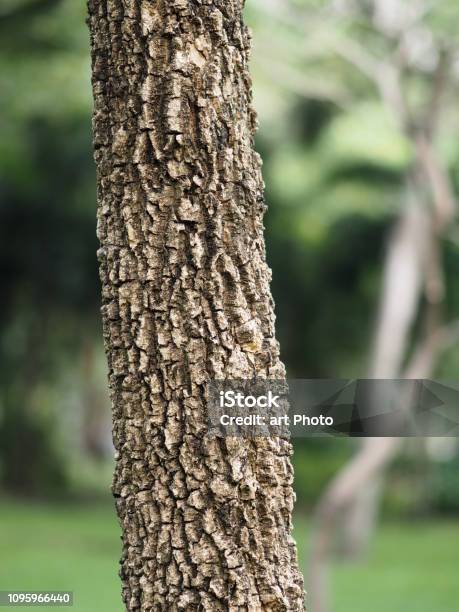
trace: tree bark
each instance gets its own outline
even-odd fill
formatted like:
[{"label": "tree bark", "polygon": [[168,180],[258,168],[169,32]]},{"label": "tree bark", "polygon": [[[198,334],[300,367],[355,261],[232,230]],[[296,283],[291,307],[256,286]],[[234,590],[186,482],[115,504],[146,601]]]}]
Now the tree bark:
[{"label": "tree bark", "polygon": [[274,334],[273,304],[269,288],[270,272],[265,261],[262,218],[265,209],[259,157],[252,147],[256,118],[251,106],[251,85],[247,67],[250,38],[242,19],[243,0],[89,0],[94,102],[94,145],[98,176],[98,226],[103,322],[113,408],[116,465],[113,488],[123,532],[121,574],[126,610],[179,611],[303,611],[303,587],[291,534],[292,488],[291,446],[287,440],[277,438],[239,439],[212,439],[206,435],[206,400],[209,380],[285,376]]}]

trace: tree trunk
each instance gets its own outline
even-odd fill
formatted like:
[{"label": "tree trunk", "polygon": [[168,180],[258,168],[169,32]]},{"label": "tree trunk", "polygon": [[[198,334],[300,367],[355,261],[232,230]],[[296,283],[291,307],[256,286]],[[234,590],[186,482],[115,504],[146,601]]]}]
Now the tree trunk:
[{"label": "tree trunk", "polygon": [[291,533],[293,497],[289,442],[280,438],[212,439],[206,435],[206,402],[208,381],[218,379],[285,376],[274,334],[273,305],[269,288],[270,273],[265,261],[262,219],[264,208],[259,156],[253,151],[254,116],[248,70],[249,34],[242,21],[243,0],[204,2],[193,0],[89,0],[94,102],[94,143],[98,177],[98,224],[100,269],[102,284],[104,333],[113,406],[116,465],[113,488],[123,532],[121,571],[125,609],[161,611],[303,611],[303,589]]}]

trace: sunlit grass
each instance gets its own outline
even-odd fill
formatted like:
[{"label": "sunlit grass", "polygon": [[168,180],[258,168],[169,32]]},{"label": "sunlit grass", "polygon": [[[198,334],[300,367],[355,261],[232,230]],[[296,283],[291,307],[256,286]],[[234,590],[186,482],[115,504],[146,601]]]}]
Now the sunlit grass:
[{"label": "sunlit grass", "polygon": [[[0,589],[35,590],[73,590],[75,597],[74,609],[84,612],[122,612],[119,580],[117,575],[120,552],[119,529],[111,501],[105,503],[68,505],[45,505],[8,501],[0,504]],[[459,597],[459,582],[457,578],[459,566],[459,522],[431,521],[383,525],[378,531],[368,558],[363,564],[336,564],[333,570],[332,581],[335,612],[457,612]],[[309,533],[307,522],[302,516],[296,516],[295,533],[299,549],[301,564],[305,568]]]},{"label": "sunlit grass", "polygon": [[[54,506],[19,503],[0,504],[0,590],[74,590],[74,609],[86,612],[122,611],[119,580],[117,575],[120,552],[119,529],[112,505],[108,503],[91,506]],[[41,610],[54,609],[44,606]]]},{"label": "sunlit grass", "polygon": [[[360,563],[334,563],[331,575],[332,598],[334,603],[333,612],[457,612],[459,599],[459,522],[429,520],[389,524],[384,524],[378,529],[366,559]],[[296,516],[295,533],[298,545],[301,564],[306,572],[308,531],[307,523],[303,517]]]}]

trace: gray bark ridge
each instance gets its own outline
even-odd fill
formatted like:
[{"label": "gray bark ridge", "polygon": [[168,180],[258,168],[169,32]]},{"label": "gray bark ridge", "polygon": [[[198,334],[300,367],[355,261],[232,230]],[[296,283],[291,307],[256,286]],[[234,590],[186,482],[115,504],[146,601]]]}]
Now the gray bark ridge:
[{"label": "gray bark ridge", "polygon": [[285,375],[274,333],[274,318],[263,236],[264,199],[259,157],[252,145],[257,120],[251,106],[251,83],[247,66],[251,38],[242,20],[242,0],[89,0],[89,15],[92,49],[94,151],[98,174],[98,228],[103,321],[113,412],[116,465],[113,485],[123,536],[121,575],[125,608],[131,611],[303,611],[303,581],[298,569],[296,549],[291,533],[291,516],[294,500],[290,442],[282,439],[213,439],[205,435],[207,384],[212,379],[264,377],[280,378]]}]

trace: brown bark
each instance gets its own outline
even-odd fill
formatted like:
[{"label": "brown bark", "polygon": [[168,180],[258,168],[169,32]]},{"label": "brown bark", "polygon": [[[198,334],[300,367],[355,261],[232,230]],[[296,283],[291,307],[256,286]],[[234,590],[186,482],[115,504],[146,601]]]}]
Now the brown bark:
[{"label": "brown bark", "polygon": [[100,272],[102,281],[104,333],[113,406],[116,465],[113,488],[123,532],[121,575],[126,609],[164,611],[303,611],[303,589],[291,533],[292,490],[291,445],[284,439],[212,439],[206,436],[206,397],[210,379],[284,376],[274,332],[273,306],[269,288],[270,273],[265,262],[262,218],[264,209],[260,161],[252,146],[256,118],[250,105],[251,89],[247,68],[250,35],[242,21],[243,0],[89,0],[94,100],[94,144],[98,175],[98,223]]}]

